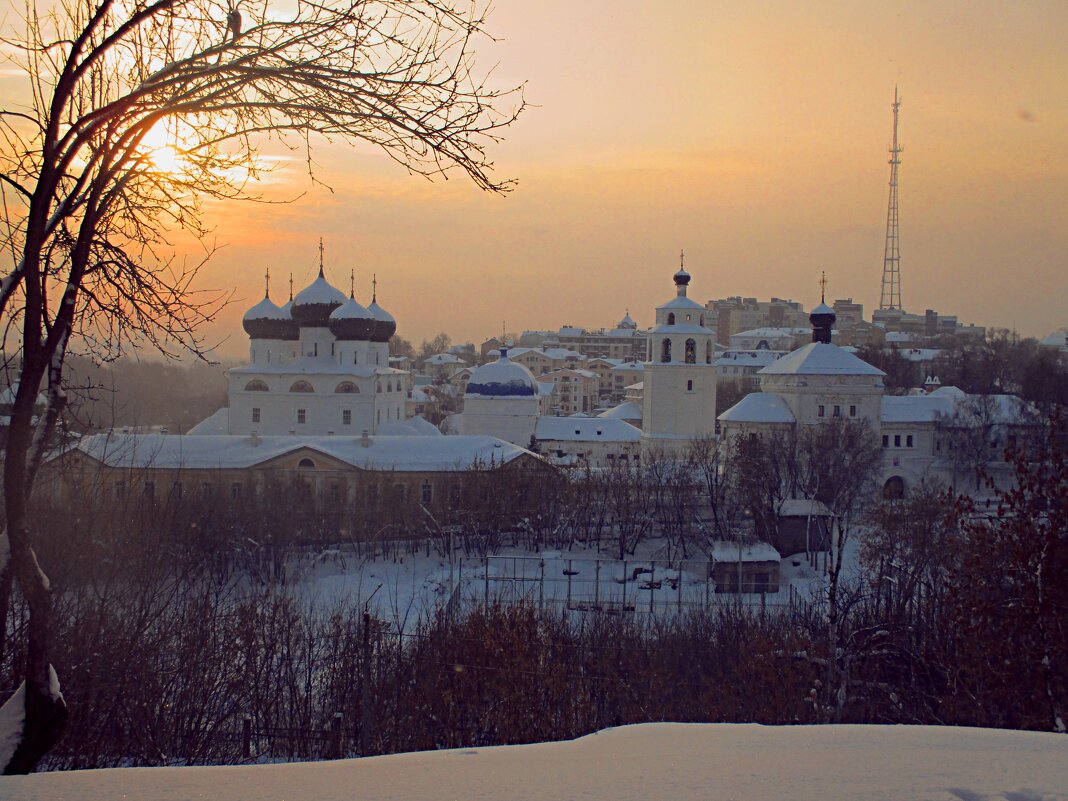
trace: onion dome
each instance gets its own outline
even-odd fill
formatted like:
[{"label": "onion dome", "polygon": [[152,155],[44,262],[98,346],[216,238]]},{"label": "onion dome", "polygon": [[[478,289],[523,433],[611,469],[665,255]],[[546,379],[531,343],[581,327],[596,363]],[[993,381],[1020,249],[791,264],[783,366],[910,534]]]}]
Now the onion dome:
[{"label": "onion dome", "polygon": [[498,360],[481,366],[473,370],[466,387],[465,398],[474,396],[487,397],[535,397],[538,392],[537,382],[530,370],[523,365],[511,361],[507,355],[507,349],[502,349]]},{"label": "onion dome", "polygon": [[375,296],[373,296],[372,302],[366,309],[372,314],[376,322],[371,338],[372,342],[388,342],[391,337],[396,333],[397,327],[395,318],[378,304]]},{"label": "onion dome", "polygon": [[342,292],[331,285],[325,278],[322,267],[320,267],[319,274],[315,281],[296,295],[292,302],[292,316],[301,327],[327,327],[329,318],[332,312],[345,303],[346,298]]},{"label": "onion dome", "polygon": [[295,340],[300,336],[296,325],[288,313],[288,308],[280,308],[266,296],[262,300],[246,312],[243,318],[243,327],[247,334],[253,339]]},{"label": "onion dome", "polygon": [[377,328],[378,322],[373,314],[350,294],[349,298],[339,307],[330,314],[328,323],[331,333],[339,340],[369,340]]},{"label": "onion dome", "polygon": [[832,339],[831,331],[836,320],[836,314],[832,308],[822,302],[818,306],[813,309],[809,316],[809,319],[813,329],[812,341],[815,342],[831,343]]}]

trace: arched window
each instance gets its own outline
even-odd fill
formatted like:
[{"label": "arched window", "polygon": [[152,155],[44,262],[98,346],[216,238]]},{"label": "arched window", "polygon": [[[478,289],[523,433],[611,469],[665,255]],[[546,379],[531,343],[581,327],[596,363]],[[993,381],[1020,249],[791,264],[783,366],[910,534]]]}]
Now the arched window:
[{"label": "arched window", "polygon": [[245,391],[250,391],[264,392],[268,391],[268,386],[262,380],[254,379],[245,384]]},{"label": "arched window", "polygon": [[685,341],[685,362],[689,364],[696,364],[696,343],[694,339],[690,338]]},{"label": "arched window", "polygon": [[302,458],[298,463],[297,467],[300,469],[314,469],[316,465],[315,465],[314,461],[309,458]]},{"label": "arched window", "polygon": [[704,320],[703,315],[700,315],[699,318],[699,325],[703,327],[704,325]]},{"label": "arched window", "polygon": [[386,391],[388,392],[392,392],[393,390],[392,382],[387,382]]},{"label": "arched window", "polygon": [[713,346],[711,340],[706,341],[705,356],[705,360],[706,364],[711,364],[712,360]]},{"label": "arched window", "polygon": [[667,317],[667,324],[670,325],[675,325],[675,314],[673,313],[669,313]]},{"label": "arched window", "polygon": [[380,394],[383,390],[383,386],[381,382],[376,383],[376,392]]},{"label": "arched window", "polygon": [[313,393],[314,389],[310,383],[304,380],[300,380],[292,384],[289,391],[293,393]]},{"label": "arched window", "polygon": [[671,340],[669,338],[665,338],[662,342],[661,355],[661,362],[670,362],[672,358]]},{"label": "arched window", "polygon": [[338,384],[335,389],[335,393],[344,394],[358,394],[360,389],[352,382],[345,381]]}]

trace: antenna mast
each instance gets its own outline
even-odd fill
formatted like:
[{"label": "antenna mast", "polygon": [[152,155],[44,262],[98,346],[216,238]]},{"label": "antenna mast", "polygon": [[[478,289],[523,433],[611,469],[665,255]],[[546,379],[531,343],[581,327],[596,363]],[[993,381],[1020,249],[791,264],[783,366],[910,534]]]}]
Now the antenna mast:
[{"label": "antenna mast", "polygon": [[898,229],[898,168],[902,150],[898,142],[898,128],[900,101],[897,88],[895,85],[895,99],[892,107],[894,119],[892,144],[890,150],[890,168],[889,195],[880,306],[881,310],[902,310],[900,275],[900,259]]}]

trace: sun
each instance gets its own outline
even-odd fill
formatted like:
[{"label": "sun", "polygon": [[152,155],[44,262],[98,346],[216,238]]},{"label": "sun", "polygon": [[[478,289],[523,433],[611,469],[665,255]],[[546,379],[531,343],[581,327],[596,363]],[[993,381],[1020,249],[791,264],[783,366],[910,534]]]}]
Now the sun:
[{"label": "sun", "polygon": [[162,120],[154,125],[143,138],[141,144],[141,151],[149,160],[157,172],[177,175],[187,172],[189,168],[189,162],[180,149],[180,137],[176,134],[173,122]]}]

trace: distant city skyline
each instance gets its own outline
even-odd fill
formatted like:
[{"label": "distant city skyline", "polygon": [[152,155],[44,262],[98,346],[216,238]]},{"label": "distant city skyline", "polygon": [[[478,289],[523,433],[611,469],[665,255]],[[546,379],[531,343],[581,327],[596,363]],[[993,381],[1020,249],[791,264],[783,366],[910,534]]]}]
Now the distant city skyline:
[{"label": "distant city skyline", "polygon": [[[208,204],[220,250],[205,271],[202,286],[237,289],[235,302],[206,334],[225,359],[246,353],[239,318],[262,294],[264,268],[270,266],[275,300],[286,298],[290,270],[298,291],[316,276],[319,237],[324,237],[328,278],[346,292],[354,269],[358,298],[367,299],[375,272],[381,301],[399,320],[399,334],[415,342],[445,330],[457,341],[481,341],[502,329],[611,326],[628,309],[640,326],[652,324],[654,306],[668,297],[681,247],[700,301],[732,295],[792,298],[810,308],[818,303],[820,271],[827,271],[827,300],[851,297],[870,313],[878,306],[882,271],[894,85],[901,91],[900,237],[902,302],[911,313],[932,308],[970,322],[1041,337],[1068,323],[1064,278],[1068,264],[1068,81],[1068,6],[1061,1],[1006,5],[989,2],[892,3],[720,4],[681,0],[667,7],[633,2],[515,0],[496,6],[488,28],[500,41],[485,43],[478,58],[501,86],[524,82],[532,107],[491,151],[499,176],[519,179],[517,189],[506,198],[482,195],[460,176],[432,183],[410,175],[375,150],[320,146],[315,176],[333,189],[309,183],[301,153],[271,152],[279,167],[262,186],[268,199],[301,198],[290,205]],[[0,78],[0,91],[11,89],[15,79],[8,70]]]}]

